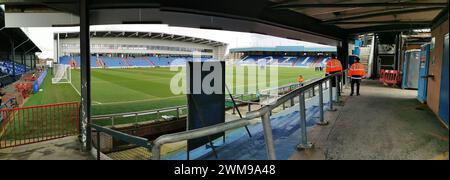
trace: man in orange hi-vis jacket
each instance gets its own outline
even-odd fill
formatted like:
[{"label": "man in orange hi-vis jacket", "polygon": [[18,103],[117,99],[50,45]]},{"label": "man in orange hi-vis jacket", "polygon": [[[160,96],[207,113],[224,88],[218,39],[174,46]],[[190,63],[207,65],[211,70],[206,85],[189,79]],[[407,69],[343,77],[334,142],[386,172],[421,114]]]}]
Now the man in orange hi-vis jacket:
[{"label": "man in orange hi-vis jacket", "polygon": [[365,75],[365,71],[364,66],[361,62],[360,64],[360,58],[358,57],[355,58],[356,62],[352,64],[352,65],[348,72],[348,77],[352,78],[351,79],[351,92],[350,96],[353,96],[354,92],[354,87],[355,83],[357,85],[357,89],[356,91],[358,97],[360,94],[359,92],[360,88],[360,84],[361,80]]},{"label": "man in orange hi-vis jacket", "polygon": [[[336,73],[340,73],[343,70],[341,62],[337,59],[335,54],[332,54],[331,56],[331,60],[329,60],[326,64],[326,76]],[[330,81],[332,81],[332,87],[336,87],[337,83],[340,82],[340,77],[338,77],[338,82],[336,82],[334,78]],[[340,92],[337,93],[340,94]]]}]

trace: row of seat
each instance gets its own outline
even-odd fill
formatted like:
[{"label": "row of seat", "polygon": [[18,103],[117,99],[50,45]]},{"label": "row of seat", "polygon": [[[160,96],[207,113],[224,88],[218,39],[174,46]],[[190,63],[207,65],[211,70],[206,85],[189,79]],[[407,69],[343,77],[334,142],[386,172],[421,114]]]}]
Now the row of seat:
[{"label": "row of seat", "polygon": [[323,67],[325,66],[327,61],[331,59],[330,57],[318,56],[248,56],[237,62],[237,64],[245,65],[246,64],[261,64],[270,65],[277,64],[283,66],[305,67],[316,67],[320,66]]},{"label": "row of seat", "polygon": [[[150,67],[161,66],[159,67],[176,66],[185,65],[186,61],[192,60],[192,57],[130,57],[126,58],[114,57],[101,56],[97,58],[96,56],[91,56],[90,63],[92,67],[105,67],[110,68],[119,67],[117,68],[124,67]],[[79,67],[80,61],[80,56],[70,57],[72,56],[63,56],[59,58],[59,64],[67,64],[72,66]],[[203,61],[210,58],[202,58]]]},{"label": "row of seat", "polygon": [[3,74],[12,75],[14,74],[13,69],[15,66],[15,74],[17,75],[21,75],[29,71],[30,69],[30,68],[23,64],[22,64],[15,62],[15,64],[14,64],[10,61],[6,60],[4,61],[0,61],[0,70]]}]

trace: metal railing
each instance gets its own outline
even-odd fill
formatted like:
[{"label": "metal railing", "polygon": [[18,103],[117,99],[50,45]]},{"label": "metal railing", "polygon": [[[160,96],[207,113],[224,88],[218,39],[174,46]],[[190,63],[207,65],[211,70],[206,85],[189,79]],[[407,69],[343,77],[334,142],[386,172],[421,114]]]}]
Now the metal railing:
[{"label": "metal railing", "polygon": [[92,116],[91,118],[93,122],[96,122],[104,120],[111,120],[111,126],[117,125],[115,123],[115,119],[120,118],[130,118],[134,117],[134,123],[138,123],[138,119],[137,118],[141,116],[153,115],[157,115],[158,119],[161,113],[173,112],[176,112],[175,118],[179,119],[181,115],[180,111],[187,109],[186,105],[182,106],[179,106],[167,108],[158,109],[142,111],[133,112],[121,113],[111,114]]},{"label": "metal railing", "polygon": [[[321,78],[316,78],[314,79],[308,80],[303,83],[292,83],[275,88],[262,90],[261,92],[261,96],[267,96],[269,95],[263,93],[276,89],[277,91],[280,95],[288,93],[302,86],[302,84],[307,84]],[[245,98],[242,98],[249,95],[234,95],[233,97],[234,97],[236,102],[246,104],[248,108],[248,112],[252,111],[251,110],[251,105],[260,105],[260,103],[258,102],[253,101],[249,100],[242,100]],[[316,90],[315,92],[315,88],[313,88],[309,91],[309,97],[311,97],[315,96]],[[233,106],[233,110],[232,114],[235,114],[236,110],[237,107]],[[291,102],[291,106],[295,105],[294,104],[294,100],[292,98]],[[283,103],[283,110],[286,109],[285,103]],[[226,98],[226,100],[230,100],[230,98]],[[259,101],[259,96],[257,100]]]},{"label": "metal railing", "polygon": [[79,102],[73,102],[67,103],[25,107],[20,108],[2,109],[0,111],[0,149],[10,147],[40,142],[59,138],[79,134],[80,107]]},{"label": "metal railing", "polygon": [[115,139],[123,141],[129,144],[135,145],[147,149],[150,153],[151,151],[152,145],[150,144],[148,139],[131,135],[107,128],[94,124],[90,124],[91,128],[95,131],[91,134],[96,134],[96,156],[97,160],[101,160],[101,138],[100,133],[104,133],[109,135]]},{"label": "metal railing", "polygon": [[[171,143],[203,137],[250,125],[250,120],[261,117],[267,153],[270,160],[275,160],[276,158],[271,125],[270,118],[271,111],[281,105],[288,101],[294,102],[292,100],[297,97],[299,98],[299,103],[302,134],[300,141],[300,143],[296,148],[303,149],[311,147],[310,143],[307,142],[307,138],[305,108],[305,92],[318,86],[319,88],[319,94],[320,118],[319,125],[328,124],[324,119],[323,88],[324,83],[329,82],[330,109],[333,109],[332,104],[333,94],[332,81],[333,79],[338,83],[336,87],[338,96],[342,87],[341,82],[343,81],[338,81],[342,74],[341,73],[337,73],[318,79],[314,80],[280,97],[270,104],[262,107],[259,110],[248,112],[245,117],[238,120],[227,122],[193,130],[165,135],[159,137],[153,142],[152,153],[152,159],[159,160],[161,155],[160,154],[161,146],[165,144]],[[338,97],[336,101],[340,101]]]}]

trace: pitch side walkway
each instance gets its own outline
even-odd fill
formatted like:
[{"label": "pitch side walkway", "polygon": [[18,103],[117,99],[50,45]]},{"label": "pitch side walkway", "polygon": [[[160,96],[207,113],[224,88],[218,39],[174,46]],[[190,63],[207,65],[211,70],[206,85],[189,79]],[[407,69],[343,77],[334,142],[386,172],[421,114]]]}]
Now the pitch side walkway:
[{"label": "pitch side walkway", "polygon": [[77,137],[73,136],[59,139],[33,144],[4,149],[0,149],[0,160],[90,160],[93,158],[90,154],[82,152],[80,148],[81,147]]},{"label": "pitch side walkway", "polygon": [[[428,109],[426,105],[420,104],[416,99],[416,91],[397,89],[380,85],[377,81],[369,81],[363,81],[361,89],[362,96],[343,97],[343,106],[337,106],[338,111],[326,113],[326,119],[330,120],[330,124],[327,126],[313,128],[309,133],[309,137],[311,142],[315,143],[315,148],[311,150],[293,153],[290,159],[401,159],[448,159],[449,143],[448,139],[449,133],[448,129],[441,124],[435,115]],[[344,95],[349,95],[349,89],[345,89]]]}]

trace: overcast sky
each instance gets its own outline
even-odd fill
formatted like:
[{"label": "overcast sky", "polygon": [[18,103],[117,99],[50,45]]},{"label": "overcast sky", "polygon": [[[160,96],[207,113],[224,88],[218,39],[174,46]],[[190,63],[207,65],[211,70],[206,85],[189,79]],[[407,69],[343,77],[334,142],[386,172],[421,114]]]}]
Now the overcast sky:
[{"label": "overcast sky", "polygon": [[[230,31],[198,29],[192,28],[174,27],[170,27],[166,25],[101,25],[97,26],[92,26],[90,31],[132,31],[147,32],[164,33],[188,36],[213,40],[227,43],[229,48],[244,47],[263,47],[286,46],[324,47],[330,47],[324,45],[275,37],[271,36],[248,33],[234,32]],[[51,28],[22,28],[23,30],[31,39],[43,52],[38,56],[41,58],[53,58],[54,52],[53,33],[58,32],[76,32],[80,29],[77,27],[55,27]]]}]

